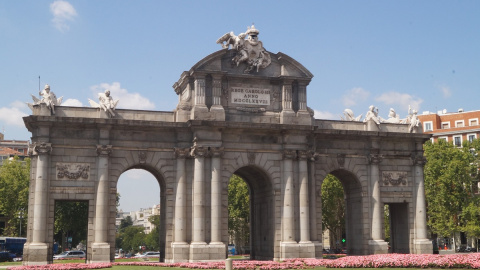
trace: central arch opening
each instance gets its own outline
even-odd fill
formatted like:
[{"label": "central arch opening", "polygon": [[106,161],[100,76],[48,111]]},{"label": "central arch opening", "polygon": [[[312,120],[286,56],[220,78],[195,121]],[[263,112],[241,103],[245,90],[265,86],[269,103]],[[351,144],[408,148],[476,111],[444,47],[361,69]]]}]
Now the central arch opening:
[{"label": "central arch opening", "polygon": [[271,182],[265,172],[254,166],[246,166],[237,170],[234,174],[242,179],[247,184],[249,192],[250,223],[249,228],[249,247],[250,259],[259,260],[272,260],[274,256],[274,211],[273,206],[274,200],[274,196]]}]

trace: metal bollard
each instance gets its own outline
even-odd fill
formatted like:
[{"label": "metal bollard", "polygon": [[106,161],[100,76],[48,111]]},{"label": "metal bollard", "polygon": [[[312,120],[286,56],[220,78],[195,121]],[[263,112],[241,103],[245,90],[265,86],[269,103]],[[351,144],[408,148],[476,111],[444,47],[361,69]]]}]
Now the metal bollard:
[{"label": "metal bollard", "polygon": [[229,258],[225,260],[225,270],[233,270],[233,268],[232,259]]}]

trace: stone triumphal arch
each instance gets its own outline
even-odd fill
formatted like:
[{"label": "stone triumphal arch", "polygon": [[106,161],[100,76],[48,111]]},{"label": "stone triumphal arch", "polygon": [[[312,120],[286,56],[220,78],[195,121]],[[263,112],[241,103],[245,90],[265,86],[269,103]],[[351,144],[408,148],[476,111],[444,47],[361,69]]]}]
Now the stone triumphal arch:
[{"label": "stone triumphal arch", "polygon": [[32,159],[28,221],[28,235],[24,250],[24,263],[29,265],[52,263],[55,201],[80,200],[88,202],[87,262],[108,262],[114,259],[115,246],[116,188],[119,176],[128,169],[139,168],[150,171],[159,182],[161,193],[161,260],[168,262],[220,260],[225,258],[228,244],[227,219],[227,186],[231,175],[237,174],[247,181],[251,191],[251,256],[255,259],[316,258],[322,255],[321,184],[327,174],[334,174],[344,185],[346,204],[347,253],[352,254],[387,253],[387,243],[383,241],[383,205],[391,204],[393,225],[399,228],[392,233],[392,249],[398,252],[415,253],[432,253],[432,243],[427,239],[423,174],[424,159],[422,145],[429,137],[421,132],[413,116],[409,121],[390,121],[382,119],[372,108],[363,122],[352,115],[341,121],[313,119],[312,110],[307,107],[307,87],[313,76],[306,68],[286,54],[267,52],[258,38],[259,31],[253,27],[241,34],[227,33],[217,41],[224,48],[202,59],[188,71],[184,72],[173,86],[179,101],[174,112],[130,110],[115,109],[117,102],[107,92],[100,95],[98,101],[90,101],[91,107],[65,107],[53,96],[55,102],[34,98],[31,115],[24,118],[25,125],[32,134]]}]

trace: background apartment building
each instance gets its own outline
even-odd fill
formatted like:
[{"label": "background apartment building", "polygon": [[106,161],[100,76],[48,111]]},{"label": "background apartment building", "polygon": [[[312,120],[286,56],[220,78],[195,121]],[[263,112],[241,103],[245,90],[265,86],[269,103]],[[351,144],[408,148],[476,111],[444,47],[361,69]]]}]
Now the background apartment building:
[{"label": "background apartment building", "polygon": [[423,112],[423,114],[418,116],[422,124],[424,133],[432,134],[432,141],[436,142],[439,139],[443,139],[449,142],[453,142],[458,147],[462,146],[463,141],[467,140],[471,141],[475,139],[479,138],[480,130],[479,120],[480,116],[480,111],[472,111],[464,112],[462,108],[455,112],[448,112],[445,110],[435,113],[431,112]]}]

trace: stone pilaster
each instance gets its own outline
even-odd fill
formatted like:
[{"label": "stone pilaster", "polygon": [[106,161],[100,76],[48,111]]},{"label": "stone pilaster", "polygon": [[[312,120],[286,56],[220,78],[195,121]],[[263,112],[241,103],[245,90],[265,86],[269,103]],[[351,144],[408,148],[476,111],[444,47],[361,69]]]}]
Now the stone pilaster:
[{"label": "stone pilaster", "polygon": [[309,125],[313,124],[312,123],[312,117],[308,111],[307,108],[307,90],[306,92],[307,87],[307,83],[302,81],[301,81],[299,82],[298,83],[298,103],[297,122],[298,124]]},{"label": "stone pilaster", "polygon": [[282,110],[280,116],[280,123],[283,124],[291,124],[296,122],[294,120],[295,116],[295,112],[293,111],[292,102],[293,102],[292,95],[292,81],[290,80],[285,80],[283,81],[282,90]]},{"label": "stone pilaster", "polygon": [[92,245],[92,253],[91,262],[97,263],[104,262],[110,262],[110,245],[108,242],[108,230],[109,208],[109,157],[112,152],[112,145],[97,145],[98,163],[97,171],[98,179],[96,198],[95,212],[94,229],[95,227],[94,236],[94,241]]},{"label": "stone pilaster", "polygon": [[415,193],[416,193],[415,214],[414,229],[415,227],[414,250],[415,254],[433,254],[433,249],[432,242],[427,237],[426,210],[424,180],[424,172],[423,172],[426,161],[425,157],[421,154],[417,155],[413,154],[412,158],[414,169]]},{"label": "stone pilaster", "polygon": [[222,77],[217,75],[212,75],[212,80],[213,78],[212,85],[212,105],[210,109],[210,113],[214,120],[221,121],[225,121],[225,112],[223,106],[221,105],[222,87]]},{"label": "stone pilaster", "polygon": [[205,75],[203,74],[197,74],[195,75],[194,84],[194,104],[191,113],[191,119],[195,120],[198,119],[208,119],[209,115],[208,109],[206,105],[206,101],[205,80]]},{"label": "stone pilaster", "polygon": [[185,174],[186,170],[186,159],[189,155],[190,149],[186,148],[175,148],[174,152],[176,159],[176,188],[174,230],[174,241],[172,244],[172,258],[173,262],[188,262],[189,258],[189,245],[186,241],[186,230],[187,226],[186,209],[187,206],[186,201],[187,190],[186,183],[186,178]]},{"label": "stone pilaster", "polygon": [[27,265],[41,265],[49,263],[48,254],[48,246],[46,237],[47,231],[48,198],[49,178],[48,172],[49,164],[49,154],[51,153],[52,149],[51,143],[41,142],[43,143],[34,143],[33,148],[33,154],[37,156],[36,172],[34,197],[33,218],[32,242],[24,245],[25,252],[28,257]]},{"label": "stone pilaster", "polygon": [[382,160],[382,156],[379,154],[369,154],[370,172],[370,182],[372,189],[371,199],[372,205],[371,235],[372,239],[369,242],[370,250],[371,254],[383,254],[388,252],[388,245],[382,238],[383,211],[383,206],[381,202],[380,181],[379,165]]},{"label": "stone pilaster", "polygon": [[212,167],[211,196],[211,243],[218,244],[223,244],[221,241],[221,212],[222,208],[221,199],[221,191],[222,193],[221,184],[221,158],[223,154],[223,147],[218,148],[211,148],[212,160]]}]

